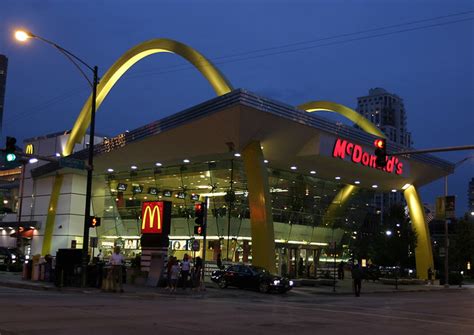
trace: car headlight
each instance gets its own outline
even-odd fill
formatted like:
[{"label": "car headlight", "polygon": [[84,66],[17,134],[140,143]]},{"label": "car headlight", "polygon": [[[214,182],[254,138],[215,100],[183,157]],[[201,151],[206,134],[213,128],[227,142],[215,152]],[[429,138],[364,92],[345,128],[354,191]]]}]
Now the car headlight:
[{"label": "car headlight", "polygon": [[275,286],[280,284],[280,280],[274,280],[273,282],[273,286],[274,284]]},{"label": "car headlight", "polygon": [[295,285],[294,284],[294,283],[291,279],[289,282],[290,287],[291,286]]}]

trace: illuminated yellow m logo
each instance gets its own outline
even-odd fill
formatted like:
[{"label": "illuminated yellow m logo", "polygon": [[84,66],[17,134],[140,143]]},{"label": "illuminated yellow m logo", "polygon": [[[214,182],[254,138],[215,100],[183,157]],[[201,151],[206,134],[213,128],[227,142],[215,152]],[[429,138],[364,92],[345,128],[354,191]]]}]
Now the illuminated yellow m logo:
[{"label": "illuminated yellow m logo", "polygon": [[32,154],[34,153],[34,149],[33,144],[27,144],[26,148],[25,149],[25,153],[28,154]]},{"label": "illuminated yellow m logo", "polygon": [[[146,206],[142,216],[142,231],[150,231],[161,232],[162,227],[161,218],[160,208],[158,204],[153,204]],[[156,228],[155,225],[155,221],[156,223]]]}]

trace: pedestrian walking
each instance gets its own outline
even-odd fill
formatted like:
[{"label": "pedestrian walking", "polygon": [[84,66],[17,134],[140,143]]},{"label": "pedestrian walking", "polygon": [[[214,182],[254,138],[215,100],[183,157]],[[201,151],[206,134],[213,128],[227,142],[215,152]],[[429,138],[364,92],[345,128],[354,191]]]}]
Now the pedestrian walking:
[{"label": "pedestrian walking", "polygon": [[223,269],[222,261],[221,256],[221,255],[222,254],[218,253],[216,263],[217,267],[221,270]]},{"label": "pedestrian walking", "polygon": [[167,290],[170,290],[171,292],[172,287],[172,283],[171,276],[172,266],[173,266],[175,262],[175,258],[172,256],[170,256],[168,260],[166,269],[167,279]]},{"label": "pedestrian walking", "polygon": [[202,259],[198,256],[195,260],[195,264],[193,270],[193,285],[195,290],[197,291],[201,290],[201,279],[202,275],[203,265]]},{"label": "pedestrian walking", "polygon": [[345,279],[344,278],[344,263],[345,262],[341,261],[338,266],[338,272],[337,270],[338,275],[338,279],[341,280]]},{"label": "pedestrian walking", "polygon": [[361,269],[359,264],[358,263],[353,265],[351,273],[352,275],[354,292],[356,297],[360,297],[362,278],[362,269]]},{"label": "pedestrian walking", "polygon": [[180,268],[178,262],[173,260],[172,265],[170,271],[170,284],[171,284],[170,288],[170,292],[172,293],[176,291],[176,289],[180,272]]},{"label": "pedestrian walking", "polygon": [[112,283],[112,288],[113,292],[117,292],[117,285],[120,292],[124,292],[122,284],[123,279],[122,274],[122,267],[124,263],[124,259],[120,252],[121,251],[120,246],[115,246],[113,254],[111,255],[110,262],[111,268],[109,271],[108,278]]},{"label": "pedestrian walking", "polygon": [[185,254],[183,258],[183,260],[181,264],[181,277],[183,290],[185,290],[187,288],[189,277],[191,265],[190,263],[188,254]]},{"label": "pedestrian walking", "polygon": [[430,266],[428,269],[428,285],[432,285],[433,283],[433,272]]}]

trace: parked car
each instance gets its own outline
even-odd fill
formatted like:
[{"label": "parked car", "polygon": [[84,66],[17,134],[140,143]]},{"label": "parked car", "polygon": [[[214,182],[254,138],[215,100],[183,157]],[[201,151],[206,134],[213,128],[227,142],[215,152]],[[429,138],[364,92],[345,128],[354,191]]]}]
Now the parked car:
[{"label": "parked car", "polygon": [[0,247],[0,268],[8,270],[15,270],[21,269],[21,267],[25,260],[24,256],[19,249],[15,248],[4,247]]},{"label": "parked car", "polygon": [[290,290],[293,286],[293,281],[283,277],[272,274],[267,270],[261,267],[244,265],[233,265],[224,270],[217,270],[212,272],[211,279],[213,282],[217,283],[220,288],[225,288],[228,286],[232,286],[240,288],[256,289],[261,292],[265,293],[273,291],[284,293]]}]

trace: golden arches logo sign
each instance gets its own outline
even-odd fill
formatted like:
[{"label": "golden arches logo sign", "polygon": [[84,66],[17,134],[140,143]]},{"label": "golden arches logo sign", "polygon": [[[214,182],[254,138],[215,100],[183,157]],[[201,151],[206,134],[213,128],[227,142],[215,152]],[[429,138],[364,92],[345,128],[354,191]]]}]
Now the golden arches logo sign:
[{"label": "golden arches logo sign", "polygon": [[31,144],[27,144],[25,150],[25,154],[34,154],[34,148],[33,144],[29,143]]},{"label": "golden arches logo sign", "polygon": [[141,234],[158,234],[162,233],[163,217],[163,202],[144,202],[142,205],[142,217]]}]

